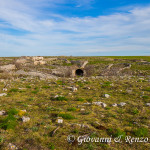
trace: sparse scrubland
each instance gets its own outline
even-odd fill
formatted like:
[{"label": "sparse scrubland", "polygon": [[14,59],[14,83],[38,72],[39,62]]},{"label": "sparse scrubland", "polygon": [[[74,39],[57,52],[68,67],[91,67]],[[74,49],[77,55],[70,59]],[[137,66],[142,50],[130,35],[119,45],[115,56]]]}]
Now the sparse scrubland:
[{"label": "sparse scrubland", "polygon": [[[16,148],[23,150],[46,150],[50,149],[63,150],[119,150],[146,150],[150,149],[150,104],[150,57],[146,56],[132,57],[121,57],[117,56],[115,57],[57,57],[59,58],[64,58],[51,61],[47,59],[51,57],[45,57],[46,63],[47,64],[34,66],[31,65],[23,67],[18,65],[16,70],[10,72],[4,71],[0,71],[0,94],[5,92],[5,95],[0,96],[0,111],[4,111],[0,116],[0,149],[4,150]],[[14,73],[21,69],[26,72],[34,70],[35,71],[40,71],[47,74],[51,74],[53,69],[59,68],[57,66],[70,67],[74,65],[66,61],[66,58],[68,61],[75,60],[87,60],[89,62],[85,68],[87,73],[86,76],[76,76],[72,77],[68,76],[55,76],[55,78],[47,78],[37,76],[18,74]],[[93,139],[98,137],[102,138],[111,137],[113,139],[122,135],[122,143],[118,143],[112,140],[111,143],[105,142],[84,142],[80,145],[78,144],[77,137],[86,135]],[[124,141],[127,136],[143,138],[149,138],[149,142],[135,142],[131,143]],[[14,64],[17,58],[0,58],[0,65]],[[67,136],[72,134],[77,138],[72,142],[68,143]],[[131,64],[131,66],[121,70],[123,64]],[[113,67],[109,65],[113,63]],[[62,119],[62,122],[57,121]]]}]

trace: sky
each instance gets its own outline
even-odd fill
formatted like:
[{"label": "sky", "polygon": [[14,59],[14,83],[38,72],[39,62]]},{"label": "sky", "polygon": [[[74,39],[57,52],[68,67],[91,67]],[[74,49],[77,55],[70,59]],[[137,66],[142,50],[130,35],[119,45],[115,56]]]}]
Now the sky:
[{"label": "sky", "polygon": [[146,56],[150,56],[150,0],[0,0],[0,57],[11,56],[63,56],[61,55],[70,56],[137,56],[141,55]]}]

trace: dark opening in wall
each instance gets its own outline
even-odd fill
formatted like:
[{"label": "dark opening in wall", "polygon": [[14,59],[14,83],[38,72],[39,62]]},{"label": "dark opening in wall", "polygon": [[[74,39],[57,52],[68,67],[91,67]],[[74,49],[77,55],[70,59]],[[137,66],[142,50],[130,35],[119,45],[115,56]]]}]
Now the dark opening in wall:
[{"label": "dark opening in wall", "polygon": [[82,69],[77,69],[75,73],[76,73],[77,76],[83,76],[84,73]]}]

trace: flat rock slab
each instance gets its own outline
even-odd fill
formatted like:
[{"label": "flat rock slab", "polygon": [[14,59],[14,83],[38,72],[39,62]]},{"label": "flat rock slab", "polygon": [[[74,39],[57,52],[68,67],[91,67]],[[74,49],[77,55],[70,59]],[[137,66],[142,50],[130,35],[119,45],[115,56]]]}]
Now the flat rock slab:
[{"label": "flat rock slab", "polygon": [[4,93],[1,93],[0,96],[6,96],[8,94]]}]

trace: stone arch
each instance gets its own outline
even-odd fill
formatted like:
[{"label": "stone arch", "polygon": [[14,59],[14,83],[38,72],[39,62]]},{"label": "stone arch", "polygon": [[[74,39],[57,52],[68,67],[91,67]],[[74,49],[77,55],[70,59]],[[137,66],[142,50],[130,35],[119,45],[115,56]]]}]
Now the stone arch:
[{"label": "stone arch", "polygon": [[75,75],[78,76],[83,76],[84,75],[84,71],[82,69],[78,69],[75,71]]}]

